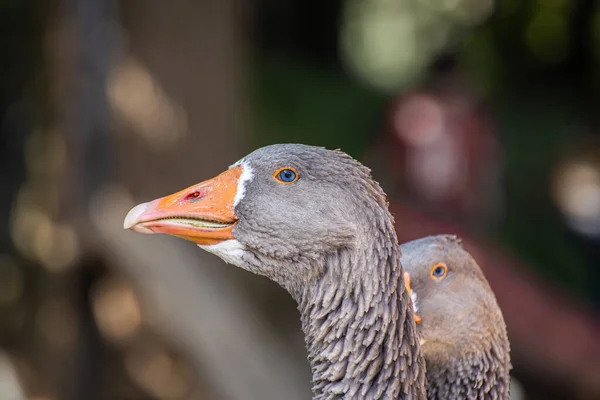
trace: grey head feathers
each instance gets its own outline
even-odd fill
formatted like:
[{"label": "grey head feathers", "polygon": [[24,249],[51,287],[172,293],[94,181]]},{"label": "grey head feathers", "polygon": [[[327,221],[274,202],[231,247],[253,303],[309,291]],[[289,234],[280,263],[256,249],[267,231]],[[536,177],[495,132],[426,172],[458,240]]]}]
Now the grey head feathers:
[{"label": "grey head feathers", "polygon": [[493,293],[481,270],[474,259],[463,247],[461,239],[451,235],[440,235],[423,238],[401,245],[403,266],[409,274],[416,312],[422,319],[417,328],[422,340],[422,352],[425,358],[427,371],[427,393],[429,399],[509,399],[510,350],[504,320]]},{"label": "grey head feathers", "polygon": [[[373,229],[370,219],[375,215],[379,220],[389,216],[384,193],[376,182],[371,179],[369,170],[343,152],[327,150],[323,148],[297,144],[281,144],[260,148],[238,162],[251,172],[251,178],[245,183],[243,199],[234,207],[239,220],[234,230],[234,235],[247,251],[239,266],[278,282],[296,298],[306,289],[306,284],[322,276],[327,268],[323,260],[341,249],[355,247],[361,243],[361,237]],[[292,184],[282,184],[272,177],[276,171],[285,167],[293,168],[298,173],[298,180]]]}]

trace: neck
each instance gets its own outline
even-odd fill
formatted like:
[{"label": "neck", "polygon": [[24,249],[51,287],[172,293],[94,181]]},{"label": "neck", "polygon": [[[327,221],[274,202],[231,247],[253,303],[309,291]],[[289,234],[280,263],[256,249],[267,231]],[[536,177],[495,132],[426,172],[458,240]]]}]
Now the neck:
[{"label": "neck", "polygon": [[508,400],[509,396],[510,377],[509,373],[510,367],[508,339],[504,336],[493,343],[490,349],[480,353],[463,355],[461,358],[450,362],[438,363],[427,361],[427,396],[429,400],[442,399],[454,400],[463,399],[475,399]]},{"label": "neck", "polygon": [[313,392],[316,399],[349,398],[416,399],[425,398],[424,384],[425,372],[408,293],[405,289],[400,262],[400,251],[391,221],[360,236],[370,238],[353,249],[343,249],[324,260],[326,273],[313,284],[309,285],[298,299],[313,377]]}]

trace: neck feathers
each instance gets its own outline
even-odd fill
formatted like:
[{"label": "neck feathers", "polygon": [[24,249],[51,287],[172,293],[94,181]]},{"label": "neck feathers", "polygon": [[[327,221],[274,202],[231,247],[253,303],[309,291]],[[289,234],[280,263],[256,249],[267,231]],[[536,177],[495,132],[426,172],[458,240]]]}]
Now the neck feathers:
[{"label": "neck feathers", "polygon": [[324,275],[302,295],[299,303],[313,376],[313,391],[316,399],[351,398],[380,399],[425,399],[425,377],[424,362],[421,355],[409,297],[404,285],[400,263],[400,251],[389,213],[383,224],[367,227],[360,240],[366,241],[352,248],[344,248],[326,258]]},{"label": "neck feathers", "polygon": [[449,400],[476,399],[509,400],[510,375],[509,344],[505,334],[494,339],[490,348],[482,353],[463,355],[460,359],[453,362],[437,365],[432,362],[427,362],[427,396],[429,400],[445,399]]}]

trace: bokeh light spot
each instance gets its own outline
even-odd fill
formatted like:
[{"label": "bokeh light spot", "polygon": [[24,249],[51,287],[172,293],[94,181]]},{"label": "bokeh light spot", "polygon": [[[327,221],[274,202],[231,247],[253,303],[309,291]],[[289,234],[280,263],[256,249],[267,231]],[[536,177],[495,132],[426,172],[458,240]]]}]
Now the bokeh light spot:
[{"label": "bokeh light spot", "polygon": [[139,301],[132,287],[126,282],[116,278],[105,278],[97,283],[92,290],[92,303],[95,318],[102,334],[110,340],[117,342],[123,342],[133,337],[138,331],[140,327],[142,319]]}]

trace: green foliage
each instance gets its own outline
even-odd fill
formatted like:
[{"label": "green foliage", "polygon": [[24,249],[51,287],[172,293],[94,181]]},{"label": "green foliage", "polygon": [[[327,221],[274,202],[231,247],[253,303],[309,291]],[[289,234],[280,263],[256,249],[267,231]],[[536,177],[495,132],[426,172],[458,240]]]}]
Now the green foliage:
[{"label": "green foliage", "polygon": [[350,78],[341,70],[329,65],[312,65],[305,60],[280,56],[278,57],[266,57],[255,60],[250,90],[250,101],[254,122],[254,147],[268,144],[284,142],[299,142],[333,148],[340,148],[356,157],[360,156],[365,149],[371,137],[379,132],[379,124],[383,116],[381,112],[389,98],[364,87]]},{"label": "green foliage", "polygon": [[582,119],[576,95],[556,84],[550,87],[524,88],[514,85],[505,86],[495,108],[498,114],[499,129],[504,148],[506,203],[505,218],[501,235],[503,241],[508,244],[540,273],[549,277],[562,286],[580,294],[585,294],[587,276],[586,267],[589,260],[584,256],[565,226],[551,198],[551,185],[550,178],[557,161],[562,154],[563,145],[575,128],[575,122]]}]

